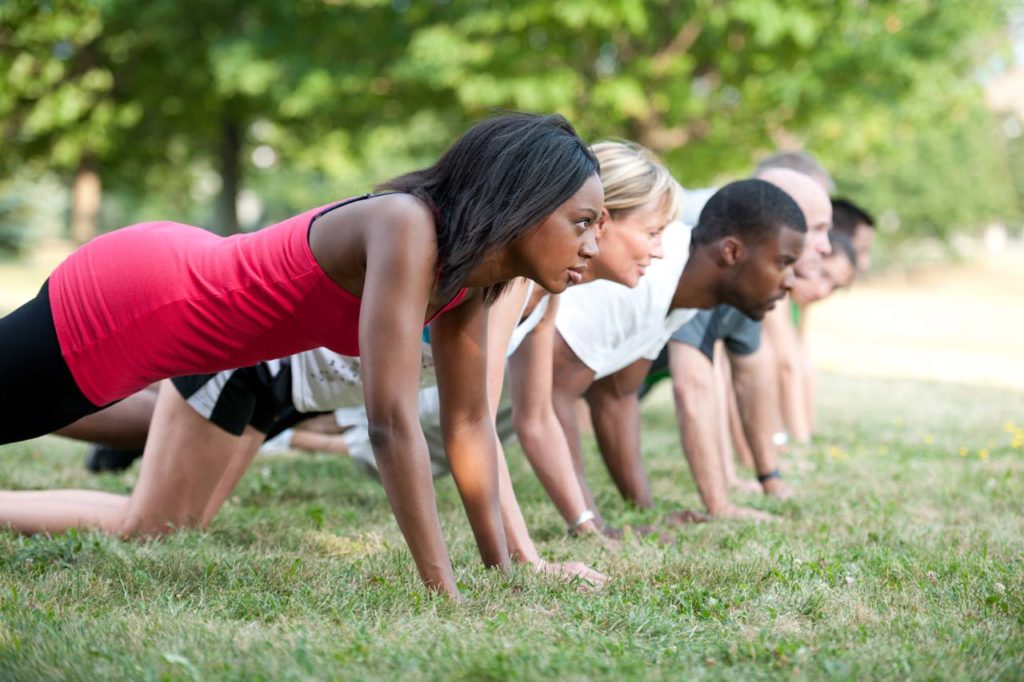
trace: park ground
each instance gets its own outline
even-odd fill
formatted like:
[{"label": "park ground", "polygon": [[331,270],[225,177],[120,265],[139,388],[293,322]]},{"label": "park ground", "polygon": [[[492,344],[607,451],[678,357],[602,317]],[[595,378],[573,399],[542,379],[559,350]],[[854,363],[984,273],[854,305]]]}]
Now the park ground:
[{"label": "park ground", "polygon": [[[741,495],[738,500],[779,514],[777,524],[715,523],[675,529],[667,546],[650,537],[631,537],[620,551],[565,537],[562,525],[515,447],[509,452],[516,487],[540,551],[550,560],[582,560],[615,576],[609,587],[597,594],[520,570],[506,576],[482,569],[451,479],[438,481],[439,509],[466,604],[454,605],[423,591],[379,488],[342,457],[300,455],[258,459],[208,532],[182,532],[158,542],[121,542],[90,533],[31,538],[0,531],[0,679],[705,679],[802,678],[1024,679],[1024,272],[1019,259],[999,258],[985,262],[874,279],[821,305],[810,317],[815,359],[822,368],[821,431],[812,446],[786,455],[787,476],[800,494],[787,503]],[[590,444],[589,468],[604,513],[617,523],[655,523],[666,511],[700,505],[679,449],[668,392],[662,386],[645,408],[644,441],[658,509],[631,511],[617,497]],[[0,488],[91,487],[128,492],[138,471],[93,478],[82,471],[82,447],[55,437],[0,448]]]}]

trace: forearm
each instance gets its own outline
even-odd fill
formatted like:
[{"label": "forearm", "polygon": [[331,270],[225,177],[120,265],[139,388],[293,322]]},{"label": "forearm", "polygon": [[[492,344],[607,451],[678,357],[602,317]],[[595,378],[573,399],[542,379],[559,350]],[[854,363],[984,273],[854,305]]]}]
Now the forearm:
[{"label": "forearm", "polygon": [[777,377],[781,412],[787,430],[794,441],[803,443],[809,441],[810,435],[806,419],[804,395],[804,388],[802,382],[800,362],[796,352],[795,338],[790,334],[780,334],[772,343]]},{"label": "forearm", "polygon": [[571,524],[589,507],[585,496],[580,486],[573,460],[565,435],[552,408],[538,415],[527,415],[516,419],[516,432],[521,446],[536,475],[566,523]]},{"label": "forearm", "polygon": [[503,520],[496,447],[497,438],[493,424],[485,413],[478,418],[465,422],[459,422],[444,429],[445,443],[455,481],[484,564],[489,567],[510,568],[509,556]]},{"label": "forearm", "polygon": [[728,482],[723,462],[727,454],[720,433],[720,403],[716,381],[716,370],[701,350],[687,344],[669,342],[669,361],[677,419],[681,441],[687,461],[702,500],[710,513],[720,514],[729,509]]},{"label": "forearm", "polygon": [[556,388],[552,395],[552,406],[563,433],[569,452],[578,487],[584,497],[585,503],[600,519],[600,514],[596,507],[593,496],[586,481],[584,466],[581,440],[580,436],[575,403],[578,397],[569,393],[561,392]]},{"label": "forearm", "polygon": [[596,385],[591,391],[589,402],[595,433],[603,459],[617,487],[624,498],[641,508],[649,508],[654,506],[641,453],[639,406],[636,392],[617,395]]},{"label": "forearm", "polygon": [[501,514],[507,539],[509,556],[513,561],[535,564],[541,559],[533,543],[519,504],[515,494],[503,449],[499,441],[496,441]]},{"label": "forearm", "polygon": [[426,444],[421,434],[406,433],[404,437],[380,431],[371,427],[371,440],[381,480],[397,522],[413,557],[422,580],[428,587],[454,596],[458,594],[451,565],[445,545],[437,513]]},{"label": "forearm", "polygon": [[760,475],[770,473],[778,468],[778,452],[773,439],[776,426],[777,411],[773,404],[772,377],[770,362],[770,356],[762,351],[758,351],[750,355],[731,357],[733,384],[737,401],[737,406],[744,435],[750,446],[756,472]]},{"label": "forearm", "polygon": [[805,411],[809,434],[813,435],[816,430],[816,374],[813,366],[811,362],[809,350],[805,342],[801,340],[799,349],[801,361],[804,392],[803,392]]},{"label": "forearm", "polygon": [[716,514],[727,508],[730,503],[715,426],[717,417],[714,396],[714,386],[709,382],[687,381],[684,386],[677,386],[675,392],[676,410],[682,445],[685,455],[700,496],[709,513]]}]

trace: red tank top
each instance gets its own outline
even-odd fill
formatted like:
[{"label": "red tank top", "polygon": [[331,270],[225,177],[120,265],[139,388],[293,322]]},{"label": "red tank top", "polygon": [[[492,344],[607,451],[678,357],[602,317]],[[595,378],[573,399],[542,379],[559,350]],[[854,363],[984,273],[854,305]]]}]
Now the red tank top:
[{"label": "red tank top", "polygon": [[[96,238],[72,254],[51,276],[49,288],[53,319],[64,358],[83,395],[96,405],[105,405],[168,377],[217,372],[282,357],[321,346],[344,355],[358,356],[360,299],[335,284],[315,261],[308,242],[308,228],[317,216],[348,201],[314,209],[259,231],[223,238],[197,227],[168,222],[152,222],[127,227]],[[437,314],[456,306],[465,297],[465,288]]]}]

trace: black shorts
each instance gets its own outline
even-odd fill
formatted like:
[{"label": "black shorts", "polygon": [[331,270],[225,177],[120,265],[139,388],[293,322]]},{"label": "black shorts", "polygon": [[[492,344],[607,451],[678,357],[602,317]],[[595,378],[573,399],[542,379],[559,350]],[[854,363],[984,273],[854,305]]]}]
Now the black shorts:
[{"label": "black shorts", "polygon": [[229,433],[240,436],[248,425],[271,436],[315,415],[297,412],[292,401],[292,373],[290,364],[287,359],[262,363],[249,367],[224,371],[214,374],[191,375],[172,379],[173,384],[188,404],[202,416]]},{"label": "black shorts", "polygon": [[0,444],[19,441],[47,434],[101,409],[84,396],[74,379],[62,354],[52,317],[47,281],[34,299],[0,319]]}]

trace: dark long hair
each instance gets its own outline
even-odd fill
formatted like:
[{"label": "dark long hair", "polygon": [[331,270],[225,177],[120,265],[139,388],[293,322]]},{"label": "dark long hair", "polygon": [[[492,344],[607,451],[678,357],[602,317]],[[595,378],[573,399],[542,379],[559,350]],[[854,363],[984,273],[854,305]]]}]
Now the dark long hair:
[{"label": "dark long hair", "polygon": [[[427,202],[435,211],[438,260],[439,294],[446,299],[454,295],[472,270],[496,249],[504,247],[530,230],[576,193],[588,178],[599,171],[598,161],[565,118],[559,115],[544,116],[522,113],[506,113],[478,123],[457,140],[433,166],[406,174],[380,185],[378,189],[411,193]],[[506,281],[486,287],[484,295],[487,304],[496,300],[508,285]]]}]

